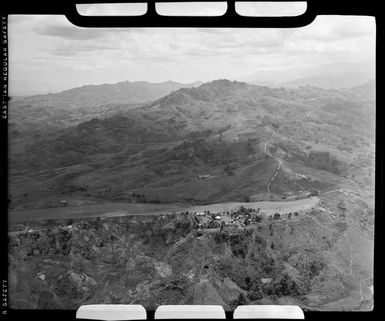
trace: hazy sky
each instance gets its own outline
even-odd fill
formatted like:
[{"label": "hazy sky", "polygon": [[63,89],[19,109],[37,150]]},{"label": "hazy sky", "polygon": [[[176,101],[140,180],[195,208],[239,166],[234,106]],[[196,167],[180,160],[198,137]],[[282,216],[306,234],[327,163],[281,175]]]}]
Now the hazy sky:
[{"label": "hazy sky", "polygon": [[9,16],[10,94],[22,94],[37,91],[43,92],[57,91],[87,84],[113,83],[127,80],[132,81],[143,80],[153,82],[172,80],[182,82],[205,81],[222,78],[234,79],[241,78],[260,70],[283,70],[295,67],[316,66],[336,62],[357,62],[374,57],[375,39],[375,21],[373,17],[319,16],[312,24],[302,28],[286,29],[199,29],[193,28],[143,29],[90,29],[73,26],[64,16]]}]

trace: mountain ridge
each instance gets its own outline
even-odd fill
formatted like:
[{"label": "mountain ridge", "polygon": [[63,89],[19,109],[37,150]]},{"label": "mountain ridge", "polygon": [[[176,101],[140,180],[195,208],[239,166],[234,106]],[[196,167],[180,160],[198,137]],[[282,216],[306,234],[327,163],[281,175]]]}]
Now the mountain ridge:
[{"label": "mountain ridge", "polygon": [[[370,79],[375,78],[375,65],[374,60],[369,59],[357,62],[341,62],[325,64],[315,67],[297,67],[284,70],[261,70],[244,77],[237,79],[252,84],[257,84],[267,85],[271,87],[297,87],[308,84],[312,86],[316,86],[324,88],[333,88],[338,89],[351,86],[351,87],[359,85]],[[355,74],[353,79],[350,75]]]},{"label": "mountain ridge", "polygon": [[135,104],[148,102],[159,98],[166,95],[171,92],[180,88],[200,85],[201,83],[197,82],[186,84],[170,81],[158,83],[153,83],[142,81],[130,82],[129,80],[112,84],[88,85],[73,88],[56,93],[36,95],[18,99],[12,103],[16,105],[30,105],[49,106],[63,108],[79,108],[96,107],[104,104],[119,103]]}]

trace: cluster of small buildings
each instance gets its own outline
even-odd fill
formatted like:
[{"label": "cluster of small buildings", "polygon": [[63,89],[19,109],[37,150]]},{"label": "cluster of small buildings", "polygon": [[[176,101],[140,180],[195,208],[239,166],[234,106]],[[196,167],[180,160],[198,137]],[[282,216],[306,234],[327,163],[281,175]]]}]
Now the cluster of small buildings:
[{"label": "cluster of small buildings", "polygon": [[192,213],[195,220],[194,227],[200,229],[200,228],[207,229],[215,228],[232,227],[238,228],[243,227],[263,221],[263,215],[259,209],[246,208],[242,206],[237,210],[225,211],[213,213],[209,211],[199,212]]},{"label": "cluster of small buildings", "polygon": [[203,230],[218,229],[240,228],[244,229],[253,226],[261,224],[265,225],[267,224],[271,227],[277,227],[283,224],[287,224],[288,220],[290,221],[300,214],[297,212],[281,214],[277,212],[270,215],[261,212],[259,208],[258,209],[246,208],[242,206],[239,209],[230,211],[220,212],[216,212],[214,213],[209,211],[189,213],[193,222],[193,226],[199,232]]}]

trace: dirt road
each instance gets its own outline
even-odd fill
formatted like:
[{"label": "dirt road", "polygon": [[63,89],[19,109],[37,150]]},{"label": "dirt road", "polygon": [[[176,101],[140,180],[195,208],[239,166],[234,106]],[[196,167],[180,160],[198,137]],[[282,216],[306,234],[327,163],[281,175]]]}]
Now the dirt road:
[{"label": "dirt road", "polygon": [[311,198],[289,201],[266,201],[245,203],[243,202],[234,202],[211,204],[207,205],[203,205],[191,207],[187,210],[195,212],[201,212],[205,210],[209,210],[211,212],[217,212],[230,211],[239,208],[241,205],[247,208],[260,209],[260,211],[265,213],[269,215],[276,213],[285,214],[291,212],[298,212],[311,209],[315,207],[319,202],[319,197],[311,197]]},{"label": "dirt road", "polygon": [[317,196],[305,199],[281,202],[279,201],[267,202],[269,201],[247,203],[243,202],[232,202],[193,206],[182,204],[152,204],[130,203],[108,203],[93,205],[83,205],[85,206],[51,208],[11,211],[9,213],[9,221],[12,223],[53,219],[57,220],[64,219],[93,218],[91,217],[115,217],[131,215],[158,215],[183,212],[187,211],[192,212],[205,212],[203,211],[218,212],[229,211],[237,209],[241,206],[257,209],[260,208],[260,210],[268,215],[273,214],[277,212],[282,214],[310,209],[316,206],[320,200]]},{"label": "dirt road", "polygon": [[275,172],[269,181],[266,187],[269,194],[273,194],[273,195],[275,194],[271,193],[270,186],[279,172],[282,162],[281,160],[275,157],[271,154],[268,151],[268,145],[273,136],[275,135],[276,131],[275,129],[272,134],[269,138],[265,143],[264,149],[264,153],[270,157],[278,162],[278,164],[277,168]]},{"label": "dirt road", "polygon": [[57,220],[62,219],[70,219],[94,217],[109,217],[129,215],[150,215],[176,212],[185,210],[186,206],[182,204],[158,204],[136,203],[113,202],[109,203],[105,203],[90,205],[72,206],[49,208],[9,211],[9,222],[37,221],[42,220],[53,219]]}]

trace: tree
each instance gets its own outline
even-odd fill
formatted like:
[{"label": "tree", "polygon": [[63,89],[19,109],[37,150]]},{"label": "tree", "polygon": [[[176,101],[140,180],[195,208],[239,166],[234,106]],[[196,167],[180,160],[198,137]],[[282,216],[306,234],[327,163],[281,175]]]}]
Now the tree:
[{"label": "tree", "polygon": [[270,248],[271,246],[272,251],[273,250],[275,246],[273,242],[272,241]]},{"label": "tree", "polygon": [[247,141],[246,150],[249,155],[255,154],[255,147],[252,141],[251,139],[250,141],[250,137]]},{"label": "tree", "polygon": [[250,197],[248,195],[244,195],[244,201],[247,203],[251,202],[250,201]]},{"label": "tree", "polygon": [[280,214],[279,213],[275,213],[273,217],[273,219],[279,219],[280,218]]},{"label": "tree", "polygon": [[224,169],[225,173],[226,172],[228,176],[232,176],[234,175],[234,171],[235,167],[234,165],[226,164],[226,165]]},{"label": "tree", "polygon": [[261,289],[256,289],[254,290],[249,294],[248,295],[249,300],[252,301],[259,300],[263,298],[263,293]]},{"label": "tree", "polygon": [[251,281],[249,276],[246,276],[245,281],[246,286],[249,290],[251,283],[250,285]]},{"label": "tree", "polygon": [[310,195],[313,196],[317,196],[318,194],[318,190],[314,188],[311,188],[310,191]]},{"label": "tree", "polygon": [[266,285],[265,285],[263,289],[266,294],[269,295],[273,294],[274,289],[272,285],[268,284]]},{"label": "tree", "polygon": [[243,293],[240,293],[238,297],[235,301],[234,304],[235,306],[244,305],[246,304],[246,299]]},{"label": "tree", "polygon": [[347,209],[345,204],[343,200],[341,200],[338,204],[338,208],[344,211]]}]

